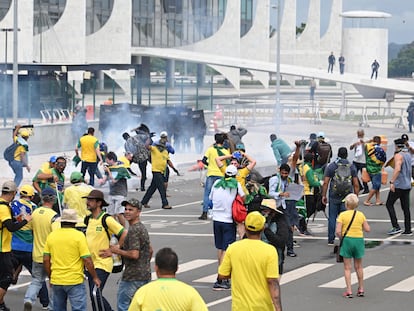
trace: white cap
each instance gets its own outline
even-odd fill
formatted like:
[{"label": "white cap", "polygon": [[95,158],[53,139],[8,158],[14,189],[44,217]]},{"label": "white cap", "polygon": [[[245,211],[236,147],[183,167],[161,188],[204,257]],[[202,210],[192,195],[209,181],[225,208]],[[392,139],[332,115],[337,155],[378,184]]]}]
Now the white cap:
[{"label": "white cap", "polygon": [[162,131],[160,134],[160,136],[161,138],[168,137],[168,133],[166,131]]},{"label": "white cap", "polygon": [[232,177],[236,176],[237,172],[237,170],[236,166],[232,165],[229,165],[226,169],[225,173],[227,176],[231,176]]}]

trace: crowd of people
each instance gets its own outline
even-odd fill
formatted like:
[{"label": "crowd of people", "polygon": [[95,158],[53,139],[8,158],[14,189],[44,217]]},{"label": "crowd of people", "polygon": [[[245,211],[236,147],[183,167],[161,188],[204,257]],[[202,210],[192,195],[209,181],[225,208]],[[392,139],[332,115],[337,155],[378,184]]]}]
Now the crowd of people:
[{"label": "crowd of people", "polygon": [[[71,172],[69,187],[65,183],[65,170],[67,159],[62,156],[53,156],[39,168],[33,178],[33,183],[20,186],[19,178],[3,183],[0,199],[1,251],[0,310],[9,310],[3,301],[8,287],[16,282],[23,265],[33,276],[22,303],[25,311],[31,310],[38,296],[43,308],[53,310],[65,310],[68,300],[73,310],[86,310],[88,295],[93,310],[113,310],[104,295],[105,284],[110,274],[115,272],[115,257],[121,256],[125,265],[118,290],[117,310],[137,310],[147,307],[176,310],[207,310],[206,305],[195,289],[175,279],[178,259],[177,254],[170,248],[160,249],[155,256],[155,271],[160,279],[151,282],[151,260],[153,252],[148,232],[140,220],[141,210],[150,207],[148,203],[155,191],[160,191],[162,209],[171,209],[166,193],[169,167],[179,174],[168,155],[175,152],[166,132],[161,132],[158,140],[153,140],[153,135],[145,125],[141,124],[133,137],[124,134],[126,152],[120,158],[95,137],[93,128],[89,128],[76,144],[74,161],[81,163],[80,171]],[[358,194],[367,194],[364,206],[386,205],[392,227],[388,234],[412,235],[409,202],[411,186],[414,145],[405,134],[394,141],[396,153],[387,161],[380,135],[367,140],[362,129],[357,130],[356,140],[348,147],[339,147],[336,154],[322,132],[309,134],[309,140],[297,140],[291,146],[275,134],[270,134],[270,146],[276,162],[273,176],[261,176],[255,169],[256,161],[249,153],[242,139],[248,130],[232,125],[228,133],[215,133],[214,142],[206,151],[202,160],[207,172],[200,220],[207,220],[211,214],[215,245],[219,267],[213,290],[232,290],[232,307],[246,306],[250,309],[271,310],[282,310],[279,284],[285,257],[296,257],[294,234],[313,235],[307,227],[307,221],[319,211],[325,212],[328,205],[328,245],[336,245],[336,237],[341,242],[340,255],[344,256],[345,297],[352,298],[350,276],[353,258],[358,280],[357,296],[364,296],[362,261],[364,254],[363,231],[368,232],[370,228],[363,213],[356,210],[359,204]],[[132,174],[131,163],[136,163],[141,168],[143,161],[151,163],[152,180],[142,199],[128,198],[128,180]],[[384,169],[388,165],[394,169],[389,181],[390,189],[386,202],[381,201],[379,191],[384,181]],[[238,196],[247,211],[244,220],[234,221],[233,206]],[[399,198],[404,215],[404,230],[399,226],[394,205]],[[109,195],[106,199],[103,192],[94,188],[96,175],[98,184],[109,183]],[[27,137],[16,127],[13,140],[27,142]],[[163,288],[165,295],[156,300],[150,299]],[[145,191],[145,175],[141,174],[140,190]],[[53,295],[49,293],[44,280],[49,277]],[[85,273],[88,280],[89,296],[83,281]],[[24,148],[16,149],[16,156],[22,156]],[[99,167],[103,167],[103,176],[99,176]],[[348,150],[353,153],[353,160],[349,159]]]}]

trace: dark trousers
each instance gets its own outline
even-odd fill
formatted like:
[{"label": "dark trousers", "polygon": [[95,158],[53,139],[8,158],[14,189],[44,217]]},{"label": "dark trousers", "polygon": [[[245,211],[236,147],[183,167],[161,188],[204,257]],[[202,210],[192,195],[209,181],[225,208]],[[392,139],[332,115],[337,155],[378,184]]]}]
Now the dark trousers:
[{"label": "dark trousers", "polygon": [[141,179],[140,184],[141,190],[144,190],[145,188],[145,182],[147,178],[146,176],[147,164],[148,161],[146,160],[144,161],[138,163],[138,164],[141,174]]},{"label": "dark trousers", "polygon": [[[97,295],[96,299],[99,306],[96,306],[94,297],[93,296],[93,289],[95,285],[92,277],[88,271],[86,271],[86,274],[88,278],[89,290],[92,307],[93,311],[112,311],[112,308],[109,303],[103,295],[103,290],[108,277],[109,277],[109,273],[104,270],[97,268],[95,270],[97,275],[101,282],[100,289],[101,290],[97,291]],[[102,310],[101,305],[102,305],[101,300],[102,299],[104,306],[104,310]],[[98,295],[99,292],[102,295]]]},{"label": "dark trousers", "polygon": [[144,196],[142,200],[142,204],[146,205],[149,201],[156,190],[158,190],[160,194],[162,202],[162,206],[166,206],[169,205],[166,196],[166,192],[164,184],[164,175],[160,172],[152,172],[153,176],[151,183]]},{"label": "dark trousers", "polygon": [[89,184],[89,185],[94,186],[94,179],[97,168],[98,163],[96,162],[88,162],[82,161],[81,169],[81,173],[84,178],[87,170],[90,177]]},{"label": "dark trousers", "polygon": [[386,203],[386,207],[388,211],[391,222],[393,228],[400,228],[396,215],[394,204],[400,198],[401,207],[403,211],[404,216],[404,220],[405,232],[411,232],[411,228],[410,205],[410,189],[400,189],[396,188],[394,192],[390,191],[389,192]]},{"label": "dark trousers", "polygon": [[[15,260],[15,264],[24,266],[31,274],[32,272],[32,254],[31,252],[19,251],[13,250],[12,253]],[[45,306],[49,305],[49,301],[48,290],[45,282],[42,282],[42,287],[39,292],[38,296],[41,304]]]},{"label": "dark trousers", "polygon": [[[366,164],[364,163],[353,162],[353,163],[357,170],[357,175],[360,171],[362,175],[362,169],[366,167]],[[364,191],[368,191],[369,189],[368,184],[365,182],[363,182],[361,183],[360,177],[359,179],[358,177],[359,189],[364,189]]]}]

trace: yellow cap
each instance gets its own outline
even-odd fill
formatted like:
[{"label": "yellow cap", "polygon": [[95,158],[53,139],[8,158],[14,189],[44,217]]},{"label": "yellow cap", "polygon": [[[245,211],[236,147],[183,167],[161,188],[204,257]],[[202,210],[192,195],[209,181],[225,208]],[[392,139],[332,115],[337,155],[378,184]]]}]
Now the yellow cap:
[{"label": "yellow cap", "polygon": [[264,216],[262,216],[259,212],[255,211],[248,214],[245,220],[245,228],[250,231],[257,232],[262,230],[264,226],[266,220]]},{"label": "yellow cap", "polygon": [[28,184],[26,184],[20,187],[20,193],[21,195],[30,197],[34,195],[35,189],[33,188],[34,187]]},{"label": "yellow cap", "polygon": [[29,131],[25,129],[21,129],[20,132],[19,130],[20,136],[25,137],[29,137],[30,135]]}]

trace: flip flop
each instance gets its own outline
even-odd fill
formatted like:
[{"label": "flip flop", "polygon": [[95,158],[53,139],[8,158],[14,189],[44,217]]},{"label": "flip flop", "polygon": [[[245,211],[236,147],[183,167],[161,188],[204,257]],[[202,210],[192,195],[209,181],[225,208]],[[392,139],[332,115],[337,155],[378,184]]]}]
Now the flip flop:
[{"label": "flip flop", "polygon": [[364,202],[363,204],[366,206],[373,206],[373,203],[369,202]]},{"label": "flip flop", "polygon": [[384,202],[376,202],[375,205],[377,206],[384,205]]}]

